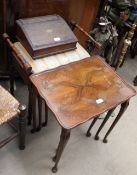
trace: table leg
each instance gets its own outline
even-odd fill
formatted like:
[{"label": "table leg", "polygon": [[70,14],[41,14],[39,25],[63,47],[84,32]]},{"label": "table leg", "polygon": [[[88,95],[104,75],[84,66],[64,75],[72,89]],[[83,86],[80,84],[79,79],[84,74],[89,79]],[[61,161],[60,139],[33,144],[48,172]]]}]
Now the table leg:
[{"label": "table leg", "polygon": [[29,93],[28,104],[28,118],[27,116],[28,120],[28,125],[31,125],[32,117],[32,90],[30,86],[28,89]]},{"label": "table leg", "polygon": [[64,149],[70,137],[70,130],[65,130],[67,129],[62,128],[60,139],[60,141],[57,149],[56,154],[53,158],[53,160],[55,163],[54,167],[52,168],[52,172],[55,173],[58,171],[58,164]]},{"label": "table leg", "polygon": [[40,131],[42,127],[42,99],[38,94],[38,104],[39,118],[39,125],[37,129],[37,131]]},{"label": "table leg", "polygon": [[32,128],[31,133],[37,132],[36,131],[36,103],[37,97],[34,89],[32,89],[32,109],[33,123],[33,130]]},{"label": "table leg", "polygon": [[98,119],[99,116],[98,116],[94,119],[93,120],[86,134],[87,137],[90,137],[91,135],[90,131],[91,131],[92,128]]},{"label": "table leg", "polygon": [[45,122],[41,125],[45,126],[43,127],[47,126],[48,120],[48,108],[46,102],[45,104]]},{"label": "table leg", "polygon": [[95,136],[95,140],[99,140],[99,134],[102,129],[108,120],[115,109],[114,107],[113,109],[109,110],[105,118],[99,128]]},{"label": "table leg", "polygon": [[133,82],[135,87],[136,85],[137,87],[137,76],[136,76]]},{"label": "table leg", "polygon": [[26,129],[26,116],[25,118],[26,112],[26,106],[24,105],[20,105],[22,106],[19,106],[20,113],[19,118],[19,148],[22,150],[26,149],[25,148],[25,143]]},{"label": "table leg", "polygon": [[107,143],[107,137],[108,137],[110,133],[113,129],[124,113],[129,105],[129,101],[124,102],[122,105],[121,103],[121,108],[116,118],[109,129],[105,136],[103,140],[104,143]]}]

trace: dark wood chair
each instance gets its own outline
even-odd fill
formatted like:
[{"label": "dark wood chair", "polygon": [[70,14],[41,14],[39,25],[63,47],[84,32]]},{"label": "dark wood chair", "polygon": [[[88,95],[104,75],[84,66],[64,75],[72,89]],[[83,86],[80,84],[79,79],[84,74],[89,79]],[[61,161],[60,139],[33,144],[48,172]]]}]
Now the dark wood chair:
[{"label": "dark wood chair", "polygon": [[[99,0],[98,1],[94,0],[94,1],[85,0],[77,4],[77,1],[64,0],[62,1],[54,0],[56,1],[50,1],[36,0],[35,2],[32,0],[26,1],[28,0],[20,0],[20,3],[18,0],[14,0],[8,1],[4,0],[5,4],[4,9],[5,9],[4,16],[7,21],[8,21],[7,26],[9,33],[12,39],[12,41],[15,40],[16,32],[15,25],[15,21],[20,18],[24,18],[31,17],[48,15],[57,14],[64,18],[70,25],[70,19],[75,19],[79,25],[80,24],[86,31],[89,31],[91,26],[93,25],[93,22],[97,13],[100,2]],[[29,91],[29,108],[28,106],[29,114],[28,112],[29,119],[28,123],[31,124],[32,105],[31,102],[31,85],[28,79],[28,77],[32,74],[34,74],[32,67],[26,62],[20,53],[14,46],[7,35],[5,34],[4,33],[4,38],[11,52],[10,56],[15,67],[19,73],[22,79],[24,80],[28,87]],[[77,26],[73,24],[71,24],[72,30],[76,29],[75,32],[77,34],[78,38],[83,45],[84,42],[87,38],[87,33],[83,35],[84,30],[79,30]],[[14,88],[13,83],[14,78],[13,73],[11,76],[10,74],[11,86],[11,92],[13,93]],[[76,14],[75,10],[75,6],[76,8],[78,4],[79,6],[79,10]],[[33,125],[34,131],[36,127],[36,125],[35,121],[33,121]],[[13,71],[12,67],[10,72],[14,72]],[[7,13],[11,13],[8,16]],[[38,101],[39,105],[41,104]],[[10,24],[9,26],[9,22],[10,20]],[[96,8],[93,7],[96,6]],[[85,22],[86,19],[86,24]]]},{"label": "dark wood chair", "polygon": [[[10,90],[11,94],[14,94],[14,70],[16,69],[19,74],[25,83],[26,85],[27,83],[29,93],[28,100],[28,122],[29,126],[31,124],[32,116],[32,109],[33,103],[32,105],[33,100],[31,90],[31,84],[29,80],[29,76],[32,74],[33,74],[32,68],[29,63],[25,61],[23,57],[20,53],[15,47],[13,43],[11,41],[8,35],[9,34],[4,33],[3,36],[4,40],[6,43],[8,47],[9,51],[9,60],[11,64],[10,65]],[[36,126],[36,121],[37,120],[33,119],[33,127],[35,130]],[[32,117],[35,118],[35,116]],[[32,131],[33,133],[33,130]]]},{"label": "dark wood chair", "polygon": [[[18,135],[19,135],[19,147],[21,150],[25,149],[25,144],[26,126],[26,121],[25,117],[26,111],[26,106],[24,105],[20,105],[18,101],[6,90],[1,86],[0,87],[0,125],[2,126],[4,124],[9,122],[14,118],[18,116],[19,116],[19,125],[17,129],[17,132],[13,134],[5,139],[1,141],[0,142],[0,148],[1,148],[12,140]],[[15,130],[15,127],[14,128]]]},{"label": "dark wood chair", "polygon": [[[37,128],[36,119],[36,102],[34,105],[34,101],[36,100],[32,100],[35,98],[34,93],[32,96],[31,82],[30,84],[29,76],[33,74],[37,74],[41,72],[46,71],[46,69],[42,70],[38,68],[36,71],[32,63],[36,64],[32,58],[30,58],[30,62],[25,59],[26,57],[30,57],[30,55],[28,53],[24,55],[22,52],[22,49],[24,52],[24,48],[23,48],[20,43],[14,44],[10,39],[9,37],[6,33],[2,35],[10,51],[10,55],[9,55],[11,63],[11,71],[10,79],[11,85],[10,90],[13,95],[14,91],[14,72],[13,65],[18,72],[21,77],[24,81],[25,83],[28,87],[29,93],[28,118],[28,124],[31,124],[32,117],[33,119],[33,127],[32,132],[38,131],[40,130],[42,125],[41,122],[41,114],[42,106],[41,108],[42,102],[38,96],[38,100],[39,118],[39,125]],[[74,21],[70,21],[69,24],[72,30],[74,30],[76,27],[81,33],[81,35],[83,35],[87,37],[93,42],[94,42],[98,49],[100,48],[100,44],[98,43],[86,32]],[[85,53],[86,51],[80,46],[78,46],[78,49],[82,49],[82,52],[84,52],[85,58],[91,56],[87,53],[86,55]],[[46,126],[47,124],[47,108],[45,108],[45,114],[46,112],[45,120],[43,124],[43,126]],[[44,62],[40,63],[43,64],[43,63]],[[45,67],[44,64],[43,67]],[[33,118],[32,116],[33,113]]]}]

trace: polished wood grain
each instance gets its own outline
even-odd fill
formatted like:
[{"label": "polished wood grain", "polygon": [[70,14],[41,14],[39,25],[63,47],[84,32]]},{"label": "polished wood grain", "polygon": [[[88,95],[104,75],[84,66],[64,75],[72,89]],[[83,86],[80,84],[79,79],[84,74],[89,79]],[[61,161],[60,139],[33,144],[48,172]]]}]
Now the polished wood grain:
[{"label": "polished wood grain", "polygon": [[[84,60],[74,63],[49,71],[36,75],[30,76],[31,81],[35,87],[38,92],[46,102],[48,106],[55,115],[56,118],[62,127],[66,129],[70,129],[75,127],[80,124],[85,122],[92,118],[93,118],[104,112],[113,108],[123,103],[129,99],[136,94],[135,90],[117,75],[116,72],[111,69],[102,59],[97,56],[92,56],[94,57],[84,59]],[[97,101],[99,99],[103,100],[99,105]]]}]

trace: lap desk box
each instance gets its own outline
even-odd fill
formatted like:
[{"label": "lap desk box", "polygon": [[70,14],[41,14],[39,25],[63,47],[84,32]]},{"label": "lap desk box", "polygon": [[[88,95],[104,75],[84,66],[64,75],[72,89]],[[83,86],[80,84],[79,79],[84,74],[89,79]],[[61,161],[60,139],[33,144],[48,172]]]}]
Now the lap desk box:
[{"label": "lap desk box", "polygon": [[17,37],[18,39],[26,49],[33,59],[42,58],[42,57],[56,54],[76,49],[76,44],[78,40],[71,30],[68,25],[64,20],[64,19],[57,15],[47,15],[47,16],[28,18],[24,19],[20,19],[16,21],[17,25]]}]

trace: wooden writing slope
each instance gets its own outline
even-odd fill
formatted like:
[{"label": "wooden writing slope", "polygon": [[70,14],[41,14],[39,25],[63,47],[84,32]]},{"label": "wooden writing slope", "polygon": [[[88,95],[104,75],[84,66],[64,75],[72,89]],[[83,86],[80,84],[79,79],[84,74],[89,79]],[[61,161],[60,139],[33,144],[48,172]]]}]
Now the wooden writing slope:
[{"label": "wooden writing slope", "polygon": [[78,40],[71,30],[66,22],[58,15],[48,15],[46,16],[29,18],[25,19],[21,19],[17,20],[17,37],[19,40],[24,46],[28,52],[34,59],[39,58],[46,56],[64,52],[76,49],[76,44]]}]

